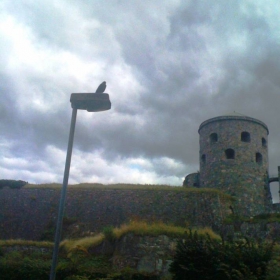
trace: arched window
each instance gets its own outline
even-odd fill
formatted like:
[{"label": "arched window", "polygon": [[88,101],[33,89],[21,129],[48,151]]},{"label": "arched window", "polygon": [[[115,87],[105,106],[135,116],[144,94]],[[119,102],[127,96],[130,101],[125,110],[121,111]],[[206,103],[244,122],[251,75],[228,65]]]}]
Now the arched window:
[{"label": "arched window", "polygon": [[205,165],[206,161],[206,155],[204,153],[201,157],[202,164],[203,162]]},{"label": "arched window", "polygon": [[263,147],[267,147],[267,142],[265,138],[263,136],[262,139],[262,145]]},{"label": "arched window", "polygon": [[210,138],[209,136],[210,140],[210,143],[214,143],[218,141],[218,137],[217,133],[214,133],[210,134]]},{"label": "arched window", "polygon": [[226,151],[225,149],[225,154],[227,159],[234,159],[235,157],[235,151],[232,149],[227,149]]},{"label": "arched window", "polygon": [[256,155],[256,161],[258,164],[262,164],[263,159],[262,158],[262,154],[257,152]]},{"label": "arched window", "polygon": [[250,133],[246,132],[242,132],[241,135],[241,141],[246,142],[250,142]]}]

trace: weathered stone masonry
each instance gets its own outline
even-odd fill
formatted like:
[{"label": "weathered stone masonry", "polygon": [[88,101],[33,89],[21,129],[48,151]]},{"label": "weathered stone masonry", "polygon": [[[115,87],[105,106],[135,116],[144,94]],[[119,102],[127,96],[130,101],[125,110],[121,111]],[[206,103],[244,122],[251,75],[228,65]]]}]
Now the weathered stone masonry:
[{"label": "weathered stone masonry", "polygon": [[216,188],[226,192],[236,198],[236,202],[233,208],[235,212],[247,216],[251,216],[270,211],[272,204],[268,181],[268,156],[267,137],[269,132],[267,126],[262,122],[256,119],[234,113],[235,114],[212,118],[202,123],[199,128],[200,142],[200,172],[196,177],[193,173],[186,177],[185,184],[191,183],[197,178],[199,187]]},{"label": "weathered stone masonry", "polygon": [[[201,227],[208,226],[218,226],[222,221],[230,212],[229,207],[230,201],[221,193],[210,191],[212,190],[202,192],[195,189],[188,191],[181,188],[176,188],[170,190],[112,189],[102,189],[93,189],[69,188],[67,194],[65,209],[65,215],[68,219],[77,230],[77,236],[87,232],[100,232],[105,226],[118,226],[128,222],[133,219],[137,219],[151,221],[160,221],[171,224],[184,226],[189,225]],[[54,230],[60,195],[60,189],[31,189],[25,188],[18,190],[5,189],[0,190],[0,239],[21,239],[40,240],[46,231]],[[66,227],[63,232],[68,232]]]}]

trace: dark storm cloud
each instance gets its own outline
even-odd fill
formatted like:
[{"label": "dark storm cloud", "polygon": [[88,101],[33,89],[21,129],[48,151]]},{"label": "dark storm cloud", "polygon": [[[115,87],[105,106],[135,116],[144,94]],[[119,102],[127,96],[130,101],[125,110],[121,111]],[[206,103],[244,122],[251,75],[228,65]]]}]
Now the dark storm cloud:
[{"label": "dark storm cloud", "polygon": [[[6,54],[1,59],[1,83],[0,124],[3,137],[0,148],[5,160],[0,161],[0,169],[7,171],[7,164],[21,159],[23,164],[13,169],[23,172],[24,179],[39,182],[61,179],[69,130],[71,112],[69,97],[72,92],[92,92],[105,79],[112,103],[111,111],[94,114],[79,111],[77,122],[74,147],[72,177],[73,182],[86,181],[115,182],[163,182],[180,185],[185,174],[198,171],[199,137],[197,131],[200,123],[209,118],[235,111],[264,121],[270,129],[269,142],[270,169],[276,171],[280,155],[278,150],[279,134],[277,118],[279,99],[279,70],[280,64],[279,33],[276,28],[278,19],[279,4],[267,5],[257,1],[133,1],[111,1],[104,3],[97,1],[62,1],[58,3],[50,0],[43,4],[36,1],[17,1],[17,5],[9,1],[4,1],[2,13],[6,29],[11,28],[10,34],[3,29],[0,44],[1,52]],[[25,162],[25,158],[38,162],[38,166]],[[17,47],[19,39],[25,51]]]}]

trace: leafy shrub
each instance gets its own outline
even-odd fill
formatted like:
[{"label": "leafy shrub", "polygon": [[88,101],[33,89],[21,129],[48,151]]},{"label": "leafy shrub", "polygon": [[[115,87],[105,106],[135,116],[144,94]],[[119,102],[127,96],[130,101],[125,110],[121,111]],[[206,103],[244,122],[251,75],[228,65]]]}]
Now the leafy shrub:
[{"label": "leafy shrub", "polygon": [[104,235],[106,240],[111,241],[109,242],[114,242],[116,238],[116,236],[114,232],[114,227],[112,226],[106,226],[108,227],[104,227],[102,231],[102,232]]},{"label": "leafy shrub", "polygon": [[265,279],[267,268],[267,263],[271,260],[273,244],[271,243],[256,242],[248,239],[242,241],[222,242],[212,239],[208,236],[204,238],[200,236],[195,232],[193,233],[190,231],[189,235],[185,239],[178,242],[176,254],[170,267],[170,271],[174,276],[173,280],[180,280],[187,279],[189,280],[196,279],[234,280],[252,280]]},{"label": "leafy shrub", "polygon": [[[17,280],[21,279],[32,280],[48,280],[51,266],[51,255],[40,254],[38,253],[29,255],[25,252],[18,252],[14,251],[6,254],[2,257],[0,257],[0,280]],[[77,254],[71,256],[71,258],[59,258],[57,269],[56,278],[58,280],[81,280],[96,279],[107,276],[112,271],[111,266],[107,259],[100,257],[93,257],[77,252]]]},{"label": "leafy shrub", "polygon": [[265,214],[260,214],[254,217],[252,221],[250,222],[280,222],[280,214],[278,213],[269,213],[267,214],[263,213]]},{"label": "leafy shrub", "polygon": [[50,260],[37,259],[35,260],[18,252],[11,252],[0,258],[0,270],[1,280],[16,280],[21,279],[36,280],[40,279],[41,280],[48,279],[50,270],[50,264],[51,264]]},{"label": "leafy shrub", "polygon": [[264,279],[269,280],[279,280],[280,278],[280,248],[278,244],[277,243],[274,247],[273,256],[272,260],[269,263],[267,269],[267,277]]},{"label": "leafy shrub", "polygon": [[121,272],[107,275],[107,277],[98,279],[99,280],[159,280],[161,279],[160,276],[149,273],[142,273],[135,271],[130,273]]},{"label": "leafy shrub", "polygon": [[88,280],[89,278],[85,276],[77,275],[71,275],[73,276],[66,277],[65,280]]},{"label": "leafy shrub", "polygon": [[[108,273],[112,271],[111,264],[107,259],[103,257],[99,257],[91,256],[78,250],[72,254],[71,254],[70,258],[60,260],[57,267],[57,279],[63,279],[68,278],[73,276],[78,277],[85,277],[81,279],[98,279],[102,277],[106,277]],[[75,278],[69,278],[73,280],[77,278]]]}]

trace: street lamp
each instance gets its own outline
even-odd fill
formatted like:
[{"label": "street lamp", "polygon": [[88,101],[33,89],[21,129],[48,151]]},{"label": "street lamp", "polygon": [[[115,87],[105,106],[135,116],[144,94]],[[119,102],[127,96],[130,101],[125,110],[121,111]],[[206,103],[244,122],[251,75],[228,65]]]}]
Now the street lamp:
[{"label": "street lamp", "polygon": [[70,100],[72,108],[72,115],[70,129],[65,167],[64,174],[63,183],[61,191],[61,195],[60,199],[58,216],[57,221],[55,236],[55,241],[53,253],[52,263],[50,275],[50,280],[55,280],[58,255],[60,239],[61,239],[61,233],[63,221],[64,207],[67,187],[68,185],[69,172],[70,168],[72,151],[74,135],[77,112],[78,109],[82,110],[86,110],[89,112],[98,112],[107,110],[111,109],[111,103],[109,98],[109,94],[105,93],[72,93]]}]

